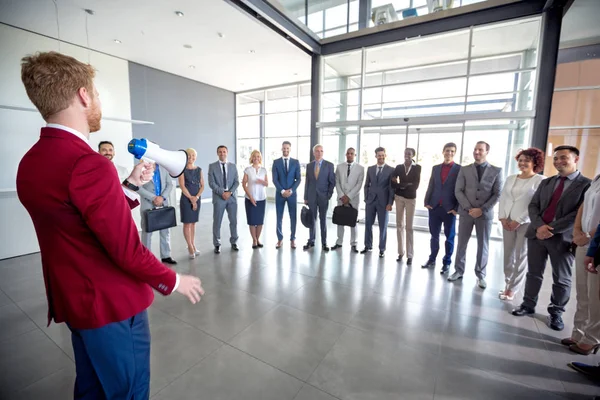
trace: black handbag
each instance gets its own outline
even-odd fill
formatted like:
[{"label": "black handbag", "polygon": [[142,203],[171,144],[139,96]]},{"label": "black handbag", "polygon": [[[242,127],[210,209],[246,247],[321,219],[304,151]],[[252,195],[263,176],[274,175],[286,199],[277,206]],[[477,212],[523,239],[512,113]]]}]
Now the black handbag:
[{"label": "black handbag", "polygon": [[355,227],[357,222],[358,216],[358,210],[349,204],[346,206],[342,205],[334,207],[332,222],[337,225]]},{"label": "black handbag", "polygon": [[156,208],[150,209],[145,211],[144,215],[145,223],[145,232],[152,232],[160,230],[167,229],[173,227],[177,225],[175,208],[170,206]]}]

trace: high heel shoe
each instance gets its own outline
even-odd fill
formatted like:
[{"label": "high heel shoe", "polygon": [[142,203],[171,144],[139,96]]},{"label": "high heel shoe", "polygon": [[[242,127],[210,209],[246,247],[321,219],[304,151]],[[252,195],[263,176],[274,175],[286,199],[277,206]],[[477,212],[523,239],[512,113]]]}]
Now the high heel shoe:
[{"label": "high heel shoe", "polygon": [[578,354],[584,355],[597,354],[597,353],[600,348],[600,344],[597,344],[590,348],[586,350],[581,348],[578,344],[574,344],[569,346],[569,350]]},{"label": "high heel shoe", "polygon": [[514,294],[511,296],[506,295],[502,293],[499,296],[500,300],[507,301],[512,301],[514,298]]},{"label": "high heel shoe", "polygon": [[261,248],[265,247],[264,246],[262,243],[258,242],[257,243],[257,247]]},{"label": "high heel shoe", "polygon": [[193,254],[189,254],[189,259],[194,259],[196,258],[196,254],[192,253]]}]

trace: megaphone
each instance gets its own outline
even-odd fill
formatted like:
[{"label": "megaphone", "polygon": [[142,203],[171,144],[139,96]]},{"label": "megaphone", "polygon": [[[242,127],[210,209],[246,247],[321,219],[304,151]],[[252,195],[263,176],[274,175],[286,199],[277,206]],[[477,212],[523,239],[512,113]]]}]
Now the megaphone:
[{"label": "megaphone", "polygon": [[188,156],[185,150],[171,151],[162,149],[156,144],[144,138],[140,139],[132,139],[128,145],[128,151],[138,159],[143,159],[147,161],[154,162],[164,167],[173,178],[179,177],[185,170],[188,160]]}]

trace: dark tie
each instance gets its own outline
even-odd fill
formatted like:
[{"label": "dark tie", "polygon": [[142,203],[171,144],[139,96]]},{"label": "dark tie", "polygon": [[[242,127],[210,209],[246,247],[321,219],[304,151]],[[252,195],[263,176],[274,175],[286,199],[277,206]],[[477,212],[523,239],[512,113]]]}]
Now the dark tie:
[{"label": "dark tie", "polygon": [[379,165],[378,170],[376,174],[377,181],[379,181],[379,178],[381,174],[382,170],[382,168],[384,167],[380,166]]},{"label": "dark tie", "polygon": [[287,176],[288,172],[288,160],[286,157],[284,160],[285,173]]},{"label": "dark tie", "polygon": [[226,164],[222,163],[223,181],[223,186],[226,190],[227,188],[227,178],[225,165]]},{"label": "dark tie", "polygon": [[477,175],[478,173],[478,179],[480,183],[483,173],[483,169],[482,165],[476,165]]},{"label": "dark tie", "polygon": [[542,217],[543,221],[547,224],[551,223],[555,218],[557,205],[559,201],[564,190],[565,182],[567,178],[565,177],[561,177],[560,182],[554,191],[550,203],[544,212]]},{"label": "dark tie", "polygon": [[348,163],[347,176],[348,177],[349,177],[351,168],[351,163]]}]

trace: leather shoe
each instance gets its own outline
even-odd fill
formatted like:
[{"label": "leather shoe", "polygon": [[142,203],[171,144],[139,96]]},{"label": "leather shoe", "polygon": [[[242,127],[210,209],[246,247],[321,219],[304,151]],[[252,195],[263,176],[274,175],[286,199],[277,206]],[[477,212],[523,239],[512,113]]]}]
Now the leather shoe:
[{"label": "leather shoe", "polygon": [[177,263],[173,258],[169,257],[165,258],[163,258],[160,260],[164,263],[170,264],[172,265],[176,265]]},{"label": "leather shoe", "polygon": [[332,248],[331,246],[331,250],[337,250],[337,249],[342,247],[342,245],[335,244]]},{"label": "leather shoe", "polygon": [[456,272],[451,275],[451,276],[447,278],[448,281],[453,282],[463,278],[463,276],[458,273],[460,272]]},{"label": "leather shoe", "polygon": [[562,331],[564,328],[564,323],[561,316],[556,314],[551,314],[549,317],[549,325],[551,329],[558,331]]},{"label": "leather shoe", "polygon": [[215,246],[214,251],[215,254],[219,254],[220,252],[220,246]]},{"label": "leather shoe", "polygon": [[308,242],[307,243],[307,244],[303,246],[303,250],[307,250],[313,247],[314,247],[314,243]]},{"label": "leather shoe", "polygon": [[384,251],[380,251],[379,254],[379,258],[384,258]]},{"label": "leather shoe", "polygon": [[404,255],[399,255],[396,261],[398,262],[402,262],[403,256]]},{"label": "leather shoe", "polygon": [[423,265],[422,266],[423,269],[434,268],[435,268],[435,262],[433,261],[427,261],[427,263]]},{"label": "leather shoe", "polygon": [[330,248],[326,245],[322,245],[322,250],[325,252],[329,252]]},{"label": "leather shoe", "polygon": [[410,265],[408,266],[412,265],[412,258],[407,258],[406,265]]},{"label": "leather shoe", "polygon": [[515,309],[513,309],[512,314],[513,316],[517,316],[519,317],[527,315],[531,315],[535,313],[535,310],[529,308],[523,305],[522,305]]},{"label": "leather shoe", "polygon": [[232,244],[232,250],[235,251],[239,251],[239,246],[238,248],[237,244],[233,243],[235,244]]},{"label": "leather shoe", "polygon": [[596,380],[600,381],[600,365],[596,366],[591,365],[578,362],[573,362],[566,364],[570,367],[576,371],[586,376]]},{"label": "leather shoe", "polygon": [[359,253],[361,254],[365,254],[372,251],[372,249],[370,248],[365,248]]},{"label": "leather shoe", "polygon": [[444,274],[448,272],[450,268],[450,264],[444,264],[440,272],[440,274]]},{"label": "leather shoe", "polygon": [[357,246],[352,246],[351,250],[352,250],[353,253],[359,253],[358,248],[357,250]]}]

